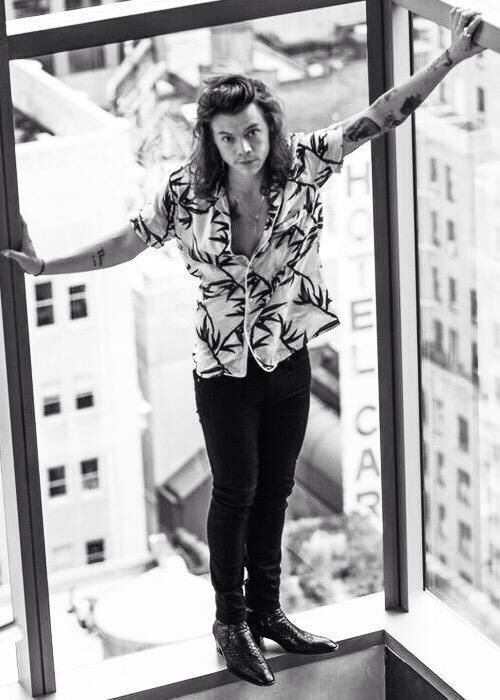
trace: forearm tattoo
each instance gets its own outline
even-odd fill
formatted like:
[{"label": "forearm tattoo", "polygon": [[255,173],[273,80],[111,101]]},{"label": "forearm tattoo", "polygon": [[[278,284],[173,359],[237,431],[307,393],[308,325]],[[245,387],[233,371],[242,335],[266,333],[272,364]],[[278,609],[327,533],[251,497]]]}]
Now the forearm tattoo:
[{"label": "forearm tattoo", "polygon": [[103,247],[101,247],[96,251],[96,255],[93,255],[92,258],[94,268],[103,267],[104,262],[105,252]]},{"label": "forearm tattoo", "polygon": [[354,142],[375,136],[381,132],[380,126],[370,118],[365,116],[357,120],[345,130],[345,137]]},{"label": "forearm tattoo", "polygon": [[349,125],[345,130],[345,138],[352,142],[359,142],[379,135],[403,123],[407,117],[411,114],[421,105],[428,95],[439,81],[436,71],[440,69],[449,69],[454,64],[447,49],[427,66],[412,76],[409,83],[392,88],[378,98],[370,107],[370,117],[366,114]]}]

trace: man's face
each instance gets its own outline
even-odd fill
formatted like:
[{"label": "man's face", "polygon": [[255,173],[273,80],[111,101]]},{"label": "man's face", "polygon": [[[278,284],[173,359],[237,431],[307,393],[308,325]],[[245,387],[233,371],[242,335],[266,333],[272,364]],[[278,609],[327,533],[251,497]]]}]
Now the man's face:
[{"label": "man's face", "polygon": [[212,118],[211,125],[214,141],[222,158],[230,168],[234,168],[238,173],[244,176],[249,176],[257,174],[264,164],[269,152],[269,130],[261,109],[256,103],[252,102],[237,114],[218,113]]}]

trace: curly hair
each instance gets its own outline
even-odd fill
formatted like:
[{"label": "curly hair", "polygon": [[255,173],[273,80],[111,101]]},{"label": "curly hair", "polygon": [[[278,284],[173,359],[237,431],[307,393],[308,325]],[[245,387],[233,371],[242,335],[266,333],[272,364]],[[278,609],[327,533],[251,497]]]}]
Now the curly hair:
[{"label": "curly hair", "polygon": [[218,112],[236,114],[254,101],[261,109],[269,130],[269,153],[265,164],[263,193],[268,194],[271,184],[285,185],[292,163],[292,155],[286,140],[284,128],[285,119],[281,105],[263,81],[240,74],[228,74],[209,78],[204,81],[198,97],[196,122],[193,130],[194,142],[189,164],[194,174],[194,190],[196,195],[205,198],[210,198],[218,185],[224,183],[228,166],[222,158],[214,141],[211,126],[211,120]]}]

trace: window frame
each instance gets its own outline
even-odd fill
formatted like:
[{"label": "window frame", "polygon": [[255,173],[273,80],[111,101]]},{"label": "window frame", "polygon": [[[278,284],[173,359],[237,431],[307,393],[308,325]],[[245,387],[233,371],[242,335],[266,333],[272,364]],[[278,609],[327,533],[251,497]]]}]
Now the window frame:
[{"label": "window frame", "polygon": [[[425,575],[420,430],[420,370],[417,236],[414,116],[395,130],[371,142],[374,228],[379,394],[380,403],[381,477],[383,511],[384,591],[342,604],[321,608],[316,614],[331,620],[332,630],[344,613],[346,622],[341,634],[354,636],[358,629],[359,648],[381,642],[391,646],[437,686],[448,684],[470,700],[485,697],[500,660],[500,650],[424,588]],[[0,260],[1,321],[0,340],[4,352],[0,353],[0,441],[13,613],[24,635],[16,646],[20,685],[29,697],[55,692],[56,688],[49,608],[49,599],[33,397],[24,275],[14,264]],[[0,191],[0,247],[19,247],[21,235],[8,60],[48,54],[263,17],[353,3],[357,0],[282,0],[271,5],[264,0],[247,3],[242,0],[179,0],[160,8],[157,0],[127,0],[114,4],[6,21],[4,4],[0,2],[0,82],[0,149],[2,176]],[[444,0],[375,0],[366,2],[369,91],[370,104],[386,90],[410,77],[412,68],[411,11],[446,27],[451,3]],[[500,53],[500,16],[493,21],[485,3],[482,40],[487,47]],[[165,672],[191,681],[182,663]],[[120,659],[113,659],[113,664],[104,664],[118,680]],[[133,656],[123,658],[123,668],[142,663]],[[147,686],[133,694],[134,699],[147,694]],[[81,678],[82,669],[74,669],[74,679]],[[483,8],[483,0],[475,0],[474,7]],[[66,671],[65,689],[70,685]]]}]

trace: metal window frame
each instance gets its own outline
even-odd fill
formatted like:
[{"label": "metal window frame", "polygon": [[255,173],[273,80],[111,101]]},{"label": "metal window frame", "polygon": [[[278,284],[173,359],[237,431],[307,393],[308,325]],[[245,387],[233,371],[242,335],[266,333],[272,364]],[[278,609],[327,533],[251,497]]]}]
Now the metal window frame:
[{"label": "metal window frame", "polygon": [[[380,421],[382,472],[384,573],[386,610],[407,611],[423,589],[425,563],[422,522],[422,477],[420,472],[419,399],[418,303],[415,204],[414,118],[371,144],[379,373]],[[0,448],[14,616],[25,636],[17,644],[19,682],[33,696],[51,693],[56,689],[50,621],[48,588],[24,280],[24,276],[16,266],[0,258],[1,337],[4,353],[0,353]],[[128,0],[120,3],[6,22],[4,3],[0,3],[0,150],[2,185],[0,189],[0,247],[18,247],[21,236],[10,83],[9,60],[42,55],[263,17],[349,4],[357,0],[277,0],[271,5],[265,0],[177,0],[176,4],[162,0]],[[450,3],[443,0],[367,0],[369,101],[411,76],[411,11],[447,27]],[[500,28],[484,18],[481,43],[500,53]],[[473,4],[489,12],[488,0],[476,0]],[[399,281],[404,278],[411,283],[402,286]]]}]

